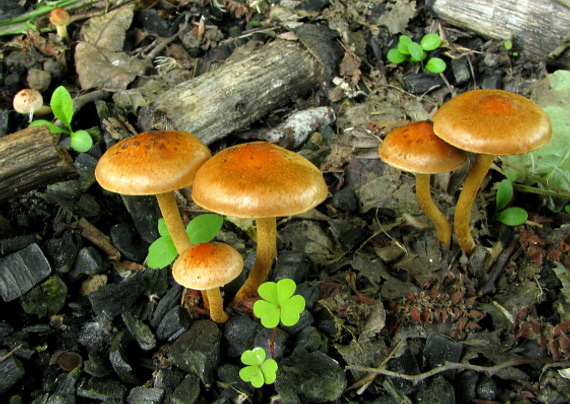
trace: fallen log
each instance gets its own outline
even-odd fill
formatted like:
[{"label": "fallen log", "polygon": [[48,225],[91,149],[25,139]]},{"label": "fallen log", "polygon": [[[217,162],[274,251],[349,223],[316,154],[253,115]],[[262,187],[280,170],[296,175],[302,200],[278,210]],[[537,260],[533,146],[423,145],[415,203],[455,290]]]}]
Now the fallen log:
[{"label": "fallen log", "polygon": [[50,132],[47,126],[39,126],[22,130],[0,138],[0,202],[11,199],[26,192],[60,181],[76,178],[78,174],[71,157],[64,149],[57,145],[56,136]]}]

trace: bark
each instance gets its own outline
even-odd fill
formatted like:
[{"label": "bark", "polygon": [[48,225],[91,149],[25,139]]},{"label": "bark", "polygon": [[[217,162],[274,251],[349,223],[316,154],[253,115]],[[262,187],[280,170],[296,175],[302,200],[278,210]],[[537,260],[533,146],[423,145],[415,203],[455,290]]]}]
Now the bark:
[{"label": "bark", "polygon": [[57,145],[56,136],[48,131],[47,125],[25,129],[0,138],[0,201],[8,200],[26,192],[60,181],[76,178],[78,174],[71,157],[66,151]]}]

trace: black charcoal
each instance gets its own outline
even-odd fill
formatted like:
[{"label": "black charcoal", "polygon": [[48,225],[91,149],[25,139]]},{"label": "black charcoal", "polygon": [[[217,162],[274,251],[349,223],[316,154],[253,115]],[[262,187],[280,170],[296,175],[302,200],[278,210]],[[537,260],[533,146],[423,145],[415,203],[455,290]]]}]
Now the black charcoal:
[{"label": "black charcoal", "polygon": [[67,294],[68,290],[66,285],[59,275],[54,275],[32,289],[22,297],[21,301],[24,312],[42,317],[48,316],[52,316],[60,312],[64,307],[67,300]]},{"label": "black charcoal", "polygon": [[171,310],[175,306],[180,304],[183,289],[180,285],[175,285],[167,291],[158,303],[155,310],[151,320],[150,321],[150,326],[154,329],[156,329],[162,321],[167,312]]},{"label": "black charcoal", "polygon": [[122,318],[127,328],[131,334],[135,339],[139,345],[141,349],[147,351],[156,348],[156,339],[154,335],[148,326],[143,322],[137,318],[127,311],[122,313]]},{"label": "black charcoal", "polygon": [[123,383],[130,385],[136,385],[141,383],[137,376],[136,376],[127,353],[128,351],[127,347],[129,340],[126,336],[124,331],[121,331],[114,336],[109,353],[109,360],[113,368]]},{"label": "black charcoal", "polygon": [[104,400],[107,404],[111,400],[123,400],[128,389],[116,380],[112,380],[97,378],[85,378],[80,381],[77,390],[77,395],[81,397],[99,400]]},{"label": "black charcoal", "polygon": [[282,279],[291,279],[298,283],[300,283],[305,280],[308,275],[310,268],[310,263],[306,254],[302,252],[286,250],[279,254],[272,277],[273,281],[278,281]]},{"label": "black charcoal", "polygon": [[[7,358],[0,362],[0,395],[4,394],[8,389],[24,377],[26,373],[22,362],[18,359],[12,355],[7,357]],[[0,350],[0,356],[5,356],[8,352],[4,350]]]},{"label": "black charcoal", "polygon": [[130,308],[141,295],[145,288],[145,283],[141,273],[137,273],[118,283],[113,283],[102,287],[98,290],[89,294],[88,296],[91,302],[94,311],[97,316],[112,318]]},{"label": "black charcoal", "polygon": [[190,326],[190,320],[187,311],[181,306],[179,305],[172,308],[162,319],[156,331],[157,338],[162,341],[172,341],[179,337],[183,332],[187,331]]},{"label": "black charcoal", "polygon": [[121,253],[128,259],[135,262],[142,263],[145,259],[148,252],[148,244],[142,241],[142,240],[134,228],[126,224],[119,223],[113,226],[110,231],[111,240],[114,246],[118,248]]},{"label": "black charcoal", "polygon": [[74,240],[73,233],[70,231],[66,231],[61,238],[53,238],[48,240],[45,245],[46,251],[46,255],[53,268],[56,272],[65,273],[69,272],[71,269],[79,250],[79,243]]},{"label": "black charcoal", "polygon": [[197,402],[200,392],[200,379],[196,375],[192,374],[187,374],[184,379],[176,388],[170,399],[170,404],[193,404]]},{"label": "black charcoal", "polygon": [[164,393],[165,390],[158,388],[134,387],[130,391],[128,395],[126,400],[127,404],[161,404]]},{"label": "black charcoal", "polygon": [[224,341],[223,346],[227,355],[232,358],[239,357],[245,350],[253,348],[255,338],[261,327],[259,324],[247,316],[238,315],[229,319],[224,325],[223,333]]}]

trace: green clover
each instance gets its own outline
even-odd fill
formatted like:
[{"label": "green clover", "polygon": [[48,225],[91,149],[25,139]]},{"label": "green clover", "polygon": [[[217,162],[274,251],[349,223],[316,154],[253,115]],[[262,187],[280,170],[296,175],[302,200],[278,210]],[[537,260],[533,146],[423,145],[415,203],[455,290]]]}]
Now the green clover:
[{"label": "green clover", "polygon": [[273,328],[277,326],[280,320],[284,326],[291,326],[299,322],[300,314],[305,308],[305,299],[299,295],[293,295],[297,286],[294,281],[290,279],[282,279],[276,283],[274,282],[264,282],[258,289],[258,293],[262,299],[256,301],[253,307],[254,314],[260,319],[263,326],[267,328]]},{"label": "green clover", "polygon": [[255,387],[258,388],[266,384],[272,384],[276,379],[276,372],[278,368],[277,362],[273,359],[266,359],[266,353],[264,349],[256,346],[253,350],[247,350],[242,353],[241,360],[243,364],[248,365],[239,371],[239,375],[242,380],[249,382]]}]

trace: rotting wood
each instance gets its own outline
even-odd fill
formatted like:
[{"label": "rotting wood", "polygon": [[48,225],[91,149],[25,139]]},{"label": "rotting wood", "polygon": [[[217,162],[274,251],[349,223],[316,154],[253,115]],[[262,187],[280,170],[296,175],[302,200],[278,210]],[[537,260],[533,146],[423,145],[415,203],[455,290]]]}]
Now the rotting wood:
[{"label": "rotting wood", "polygon": [[323,66],[301,43],[278,40],[253,51],[248,57],[226,64],[215,70],[183,83],[161,94],[139,117],[139,125],[143,130],[160,129],[176,129],[193,133],[209,144],[235,131],[242,130],[269,113],[299,97],[305,96],[320,86],[324,76]]},{"label": "rotting wood", "polygon": [[0,138],[0,201],[8,200],[26,192],[60,181],[72,179],[78,177],[77,171],[73,164],[73,160],[66,150],[57,145],[56,136],[49,132],[48,126],[39,126],[22,130]]},{"label": "rotting wood", "polygon": [[427,3],[428,9],[434,13],[440,18],[456,26],[476,32],[486,37],[499,39],[508,38],[512,39],[525,53],[530,58],[537,61],[542,60],[559,45],[562,39],[569,34],[568,27],[570,27],[570,8],[558,1],[552,0],[521,1],[517,0],[473,0],[467,1],[445,0],[429,0]]}]

